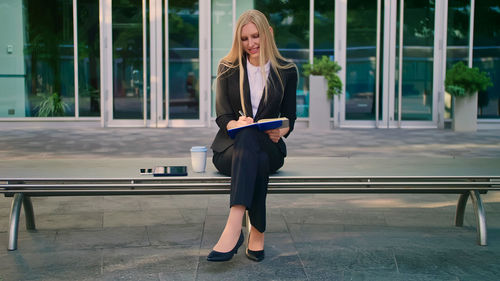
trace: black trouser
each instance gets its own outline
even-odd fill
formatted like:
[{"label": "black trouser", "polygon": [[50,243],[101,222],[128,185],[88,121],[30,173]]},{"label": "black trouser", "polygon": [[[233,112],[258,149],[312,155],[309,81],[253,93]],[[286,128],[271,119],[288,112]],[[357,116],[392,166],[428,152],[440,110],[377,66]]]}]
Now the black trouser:
[{"label": "black trouser", "polygon": [[266,227],[266,207],[265,205],[269,178],[269,174],[275,172],[284,165],[284,156],[277,145],[271,141],[268,135],[254,128],[248,128],[239,132],[235,139],[234,145],[222,152],[214,152],[213,161],[216,168],[222,173],[231,177],[230,208],[234,205],[244,205],[248,209],[251,224],[260,232],[264,232]]}]

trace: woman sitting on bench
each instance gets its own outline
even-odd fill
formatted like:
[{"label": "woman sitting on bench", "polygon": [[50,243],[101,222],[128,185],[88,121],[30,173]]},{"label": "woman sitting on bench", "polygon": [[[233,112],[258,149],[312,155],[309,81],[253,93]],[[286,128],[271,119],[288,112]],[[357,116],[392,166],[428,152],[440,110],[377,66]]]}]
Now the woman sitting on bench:
[{"label": "woman sitting on bench", "polygon": [[[275,172],[282,167],[286,156],[286,147],[282,137],[287,137],[293,129],[296,116],[296,104],[297,70],[295,65],[281,56],[274,41],[273,32],[264,14],[256,10],[250,10],[243,13],[237,21],[232,47],[230,51],[220,62],[217,75],[216,104],[217,122],[219,130],[212,144],[214,165],[222,173],[231,177],[230,210],[225,228],[213,250],[206,258],[210,261],[226,261],[231,259],[243,242],[242,221],[245,210],[248,208],[251,226],[246,254],[249,259],[259,261],[264,260],[264,233],[266,226],[266,199],[269,174]],[[289,128],[275,129],[262,132],[255,128],[246,128],[237,133],[235,140],[229,137],[227,130],[250,124],[259,119],[287,117],[289,121]]]}]

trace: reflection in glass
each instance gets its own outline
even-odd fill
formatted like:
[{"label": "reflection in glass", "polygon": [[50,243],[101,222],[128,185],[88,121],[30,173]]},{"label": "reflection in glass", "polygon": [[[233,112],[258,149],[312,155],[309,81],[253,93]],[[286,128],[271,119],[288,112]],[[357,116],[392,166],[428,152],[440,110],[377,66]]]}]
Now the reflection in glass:
[{"label": "reflection in glass", "polygon": [[[434,31],[434,24],[435,0],[406,0],[404,3],[403,46],[402,88],[402,107],[401,120],[432,120],[433,57]],[[399,62],[399,30],[400,26],[398,24],[397,33],[397,62]],[[395,121],[398,117],[398,102],[396,96],[395,109]]]},{"label": "reflection in glass", "polygon": [[[230,49],[232,41],[232,0],[212,0],[212,32],[212,41],[211,39],[212,47],[212,63],[211,68],[212,80],[212,86],[217,75],[218,66],[220,59],[228,53]],[[211,101],[212,115],[214,118],[216,113],[215,108],[215,96],[216,94],[213,86],[212,90]]]},{"label": "reflection in glass", "polygon": [[[470,0],[457,0],[448,2],[447,46],[446,61],[446,69],[452,68],[452,65],[460,61],[464,62],[467,66],[469,48],[468,46],[469,42]],[[452,118],[452,98],[449,93],[445,93],[445,118]]]},{"label": "reflection in glass", "polygon": [[349,0],[347,7],[347,36],[346,59],[346,74],[345,117],[346,120],[375,120],[376,81],[377,31],[377,1]]},{"label": "reflection in glass", "polygon": [[474,32],[473,55],[473,65],[481,70],[488,73],[492,80],[493,86],[488,88],[486,91],[479,92],[478,97],[478,118],[500,118],[500,32],[500,11],[499,2],[494,0],[487,1],[475,1],[475,15]]},{"label": "reflection in glass", "polygon": [[131,0],[113,0],[112,5],[112,23],[113,45],[113,119],[143,119],[143,47],[142,2]]},{"label": "reflection in glass", "polygon": [[[314,57],[318,57],[327,56],[332,60],[334,60],[334,27],[335,1],[327,0],[316,0],[314,3]],[[332,100],[331,105],[332,105],[331,112],[331,117],[333,117],[333,106],[334,100]],[[308,99],[303,103],[308,106]]]},{"label": "reflection in glass", "polygon": [[[255,0],[254,3],[256,9],[264,13],[268,18],[270,23],[273,28],[277,46],[280,52],[285,58],[292,59],[297,66],[300,72],[304,63],[308,63],[309,41],[309,1],[301,1],[283,0],[279,1],[263,0],[259,1]],[[309,93],[308,80],[303,75],[299,75],[297,94],[297,117],[305,117],[309,116],[308,105],[308,97]]]},{"label": "reflection in glass", "polygon": [[199,108],[199,30],[198,26],[199,20],[198,0],[175,0],[173,1],[168,1],[169,51],[169,118],[174,119],[200,119]]},{"label": "reflection in glass", "polygon": [[94,0],[77,0],[78,22],[78,62],[79,116],[100,116],[100,52],[99,47],[100,43],[99,38],[99,8],[98,1]]},{"label": "reflection in glass", "polygon": [[314,57],[320,57],[325,55],[333,59],[334,53],[334,27],[335,23],[334,19],[335,7],[335,1],[327,0],[315,0],[314,5]]},{"label": "reflection in glass", "polygon": [[25,0],[23,4],[24,8],[23,19],[23,27],[25,35],[24,55],[26,78],[26,90],[27,98],[25,116],[32,117],[74,116],[74,67],[73,44],[73,21],[72,0],[29,1]]}]

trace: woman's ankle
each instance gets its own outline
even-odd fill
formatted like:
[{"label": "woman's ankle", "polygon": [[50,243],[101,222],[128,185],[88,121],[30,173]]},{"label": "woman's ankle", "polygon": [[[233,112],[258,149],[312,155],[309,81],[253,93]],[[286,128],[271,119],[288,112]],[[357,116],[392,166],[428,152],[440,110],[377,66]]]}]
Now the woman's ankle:
[{"label": "woman's ankle", "polygon": [[230,208],[230,212],[227,220],[226,225],[218,241],[214,247],[213,250],[220,252],[226,252],[231,250],[237,242],[241,232],[242,220],[244,212],[246,207],[242,205],[234,205]]},{"label": "woman's ankle", "polygon": [[254,251],[259,251],[264,249],[264,233],[259,232],[256,228],[252,227],[250,233],[248,243],[248,249]]},{"label": "woman's ankle", "polygon": [[240,234],[241,232],[241,225],[238,226],[240,227],[232,227],[227,225],[213,249],[214,250],[220,252],[226,252],[232,249],[237,242]]}]

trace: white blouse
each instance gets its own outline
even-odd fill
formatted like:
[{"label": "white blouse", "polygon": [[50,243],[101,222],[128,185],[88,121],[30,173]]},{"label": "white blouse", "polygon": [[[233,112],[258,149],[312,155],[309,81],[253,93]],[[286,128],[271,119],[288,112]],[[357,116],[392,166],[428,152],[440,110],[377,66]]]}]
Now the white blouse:
[{"label": "white blouse", "polygon": [[250,63],[247,58],[247,63],[246,65],[248,76],[250,88],[251,104],[252,104],[253,118],[256,114],[262,97],[265,84],[269,75],[270,65],[269,60],[265,65],[265,75],[266,81],[262,81],[262,77],[259,66],[255,66]]}]

